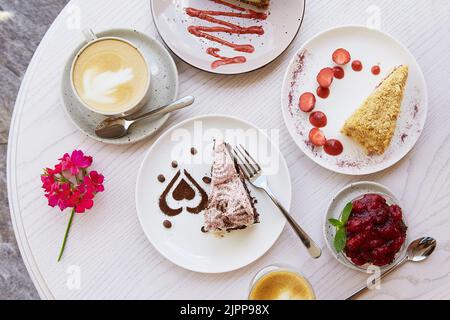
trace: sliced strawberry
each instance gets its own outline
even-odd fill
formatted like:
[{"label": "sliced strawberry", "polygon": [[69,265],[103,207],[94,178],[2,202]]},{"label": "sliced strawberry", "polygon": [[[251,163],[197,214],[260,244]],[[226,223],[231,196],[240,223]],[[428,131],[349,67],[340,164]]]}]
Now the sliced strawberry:
[{"label": "sliced strawberry", "polygon": [[338,49],[333,53],[332,58],[335,63],[339,65],[344,65],[348,64],[351,60],[351,56],[349,52],[345,49],[342,48]]},{"label": "sliced strawberry", "polygon": [[321,70],[317,76],[317,81],[322,88],[329,88],[331,85],[334,79],[334,70],[331,68],[325,68]]},{"label": "sliced strawberry", "polygon": [[333,70],[334,70],[334,77],[337,79],[343,79],[345,76],[345,72],[343,68],[339,66],[335,66]]},{"label": "sliced strawberry", "polygon": [[352,69],[357,72],[359,72],[363,70],[363,65],[361,61],[357,60],[356,60],[352,62]]},{"label": "sliced strawberry", "polygon": [[341,142],[337,140],[333,139],[329,140],[327,140],[324,146],[324,151],[328,154],[332,156],[337,156],[341,154],[343,152],[344,148]]},{"label": "sliced strawberry", "polygon": [[325,145],[326,141],[325,135],[324,134],[321,130],[317,128],[313,128],[310,132],[309,135],[309,139],[312,144],[316,146],[321,147]]},{"label": "sliced strawberry", "polygon": [[315,107],[316,102],[316,98],[314,94],[309,92],[305,92],[307,93],[302,94],[299,101],[299,105],[300,109],[304,112],[311,112]]},{"label": "sliced strawberry", "polygon": [[319,111],[318,111],[311,113],[311,114],[309,118],[310,122],[314,127],[321,128],[325,127],[327,124],[327,117],[324,112]]},{"label": "sliced strawberry", "polygon": [[328,88],[324,88],[319,86],[317,89],[317,96],[323,99],[327,99],[329,97],[330,93],[330,89]]}]

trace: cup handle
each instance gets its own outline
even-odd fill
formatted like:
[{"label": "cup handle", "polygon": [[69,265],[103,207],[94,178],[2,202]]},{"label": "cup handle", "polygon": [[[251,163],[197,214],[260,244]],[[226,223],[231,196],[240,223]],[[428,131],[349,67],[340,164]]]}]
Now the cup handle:
[{"label": "cup handle", "polygon": [[99,38],[97,36],[92,29],[88,28],[85,29],[83,29],[82,32],[87,42],[90,42],[95,40]]}]

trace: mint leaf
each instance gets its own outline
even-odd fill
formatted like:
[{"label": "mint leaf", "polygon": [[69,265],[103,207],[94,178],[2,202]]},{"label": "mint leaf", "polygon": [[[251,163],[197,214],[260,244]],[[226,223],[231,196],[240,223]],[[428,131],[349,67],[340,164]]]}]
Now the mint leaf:
[{"label": "mint leaf", "polygon": [[340,223],[342,222],[336,219],[329,219],[329,223],[333,226],[337,228],[343,227],[342,223]]},{"label": "mint leaf", "polygon": [[334,246],[337,252],[338,253],[339,253],[345,249],[347,239],[346,230],[346,225],[349,219],[352,212],[353,206],[353,205],[350,201],[345,207],[341,214],[340,219],[341,220],[334,219],[330,219],[328,220],[330,224],[336,228],[336,234],[334,240]]},{"label": "mint leaf", "polygon": [[339,253],[345,249],[347,239],[346,232],[345,228],[339,228],[336,233],[334,241],[334,246],[337,252],[338,253]]},{"label": "mint leaf", "polygon": [[353,206],[353,205],[351,202],[347,204],[344,209],[341,216],[341,219],[340,219],[343,226],[345,226],[347,223],[352,212]]}]

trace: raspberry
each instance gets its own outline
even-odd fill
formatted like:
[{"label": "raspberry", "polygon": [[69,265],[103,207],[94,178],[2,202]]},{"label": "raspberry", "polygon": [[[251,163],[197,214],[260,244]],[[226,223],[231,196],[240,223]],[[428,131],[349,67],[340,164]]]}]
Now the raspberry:
[{"label": "raspberry", "polygon": [[348,221],[346,227],[347,231],[351,233],[357,233],[362,231],[364,226],[363,225],[361,220],[356,218]]},{"label": "raspberry", "polygon": [[390,223],[388,223],[378,229],[378,235],[382,238],[388,240],[392,240],[398,237],[400,233],[394,225]]},{"label": "raspberry", "polygon": [[375,210],[375,223],[381,225],[381,224],[385,224],[389,218],[389,211],[384,207],[380,207],[379,209]]},{"label": "raspberry", "polygon": [[397,222],[402,221],[402,212],[401,208],[397,205],[392,205],[390,208],[390,212],[393,218],[393,220]]}]

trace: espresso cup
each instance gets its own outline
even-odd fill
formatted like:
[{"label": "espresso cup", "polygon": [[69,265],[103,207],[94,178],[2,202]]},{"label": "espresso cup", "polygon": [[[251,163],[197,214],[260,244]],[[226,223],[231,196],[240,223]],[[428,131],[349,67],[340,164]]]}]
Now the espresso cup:
[{"label": "espresso cup", "polygon": [[265,268],[258,272],[251,282],[249,290],[248,299],[251,300],[315,300],[316,298],[313,288],[307,279],[297,270],[291,267],[273,265]]},{"label": "espresso cup", "polygon": [[107,116],[125,116],[138,112],[150,99],[150,70],[148,62],[140,50],[132,43],[122,38],[116,37],[98,37],[91,29],[83,31],[87,43],[78,51],[73,60],[70,73],[71,85],[74,94],[82,105],[90,111]]}]

